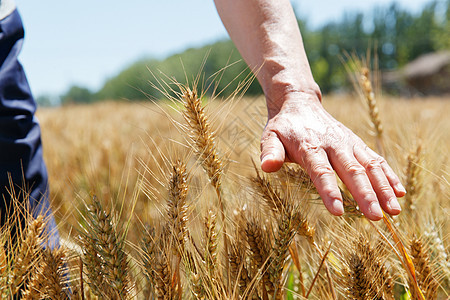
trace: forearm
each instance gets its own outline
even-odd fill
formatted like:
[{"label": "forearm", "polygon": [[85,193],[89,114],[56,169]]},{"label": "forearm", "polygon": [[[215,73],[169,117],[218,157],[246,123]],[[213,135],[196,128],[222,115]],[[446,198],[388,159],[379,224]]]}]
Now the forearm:
[{"label": "forearm", "polygon": [[284,95],[291,92],[303,92],[311,94],[320,100],[320,91],[312,76],[303,45],[301,36],[293,10],[288,0],[215,0],[217,9],[228,32],[247,64],[254,70],[268,100],[275,103],[268,103],[269,106],[274,105],[280,107]]}]

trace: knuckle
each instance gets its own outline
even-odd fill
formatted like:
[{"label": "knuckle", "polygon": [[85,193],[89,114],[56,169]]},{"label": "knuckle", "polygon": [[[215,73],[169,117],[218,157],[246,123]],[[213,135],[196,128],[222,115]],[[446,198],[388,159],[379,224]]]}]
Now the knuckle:
[{"label": "knuckle", "polygon": [[261,142],[262,144],[265,143],[272,138],[276,136],[275,135],[272,131],[264,131],[261,138]]},{"label": "knuckle", "polygon": [[346,172],[353,176],[356,176],[365,174],[365,168],[360,165],[356,163],[348,163],[344,165],[344,168]]},{"label": "knuckle", "polygon": [[387,164],[387,161],[385,160],[386,159],[380,156],[379,155],[376,159],[376,160],[380,165],[385,164]]},{"label": "knuckle", "polygon": [[379,160],[375,159],[371,159],[367,161],[366,161],[365,165],[365,169],[368,171],[377,171],[381,169],[381,164]]},{"label": "knuckle", "polygon": [[363,196],[364,200],[368,202],[372,201],[376,201],[377,198],[376,195],[373,190],[371,186],[363,186],[362,188],[361,186],[360,192]]},{"label": "knuckle", "polygon": [[311,167],[311,172],[315,177],[320,176],[331,174],[333,173],[333,170],[331,166],[330,165],[322,164],[316,164]]},{"label": "knuckle", "polygon": [[309,143],[305,145],[299,150],[304,153],[304,156],[309,157],[316,155],[321,149],[318,145],[309,144]]},{"label": "knuckle", "polygon": [[387,196],[391,196],[393,194],[393,190],[392,189],[389,185],[384,184],[380,186],[379,185],[378,189],[381,194]]},{"label": "knuckle", "polygon": [[322,189],[322,193],[330,198],[341,198],[341,194],[340,193],[337,189],[332,187],[333,186],[327,186]]}]

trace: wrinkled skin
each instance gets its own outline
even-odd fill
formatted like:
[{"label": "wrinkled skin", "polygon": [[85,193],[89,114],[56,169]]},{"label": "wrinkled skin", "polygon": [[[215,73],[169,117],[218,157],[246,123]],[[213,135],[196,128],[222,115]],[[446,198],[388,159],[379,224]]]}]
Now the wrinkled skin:
[{"label": "wrinkled skin", "polygon": [[370,220],[378,220],[382,218],[382,207],[387,213],[397,215],[401,209],[395,196],[403,196],[405,191],[397,177],[384,159],[370,149],[354,134],[325,111],[320,102],[320,90],[314,80],[303,45],[301,35],[295,15],[289,0],[215,0],[217,10],[229,34],[245,61],[254,72],[266,95],[268,112],[268,121],[262,137],[261,146],[261,168],[267,172],[273,172],[279,169],[286,160],[300,164],[309,174],[328,210],[335,215],[340,215],[344,212],[341,197],[336,180],[335,171],[347,186],[363,212]]},{"label": "wrinkled skin", "polygon": [[307,171],[318,191],[327,209],[334,215],[342,215],[344,211],[335,175],[335,171],[348,188],[365,216],[372,220],[378,220],[382,218],[382,212],[380,206],[389,214],[396,215],[400,213],[401,209],[396,198],[404,195],[405,191],[398,178],[385,160],[365,145],[365,143],[350,130],[331,116],[322,106],[317,96],[306,93],[292,92],[285,96],[284,102],[277,99],[276,103],[284,103],[279,107],[268,104],[269,117],[261,141],[261,151],[262,169],[267,172],[277,171],[285,161],[298,163]]}]

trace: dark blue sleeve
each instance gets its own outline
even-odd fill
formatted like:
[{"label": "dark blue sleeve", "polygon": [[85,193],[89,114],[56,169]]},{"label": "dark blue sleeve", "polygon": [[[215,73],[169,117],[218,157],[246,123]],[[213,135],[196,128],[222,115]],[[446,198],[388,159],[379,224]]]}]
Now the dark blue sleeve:
[{"label": "dark blue sleeve", "polygon": [[[56,239],[57,235],[54,219],[50,214],[47,171],[43,158],[40,127],[34,115],[36,109],[36,105],[31,93],[23,68],[18,59],[22,47],[24,36],[24,30],[19,13],[15,10],[12,14],[0,21],[0,200],[1,220],[2,224],[7,217],[11,199],[11,192],[15,193],[17,198],[28,206],[34,215],[41,212],[49,216],[48,229],[54,231]],[[11,189],[9,178],[15,187]]]}]

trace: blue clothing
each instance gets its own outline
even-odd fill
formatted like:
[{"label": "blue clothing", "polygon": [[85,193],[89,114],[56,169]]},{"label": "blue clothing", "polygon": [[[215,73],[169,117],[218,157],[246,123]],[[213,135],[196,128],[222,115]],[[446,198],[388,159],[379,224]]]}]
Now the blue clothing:
[{"label": "blue clothing", "polygon": [[[28,207],[36,217],[41,212],[50,217],[47,223],[47,233],[51,233],[52,239],[51,244],[58,242],[58,235],[55,222],[50,210],[49,204],[48,177],[46,168],[43,158],[40,127],[35,116],[36,105],[31,93],[24,71],[18,60],[18,56],[22,47],[24,36],[24,30],[18,10],[14,10],[11,14],[0,21],[0,197],[1,225],[8,216],[8,210],[11,203],[9,177],[14,185],[15,194],[20,196],[21,201],[27,201]],[[23,192],[24,186],[30,197],[24,196]]]}]

